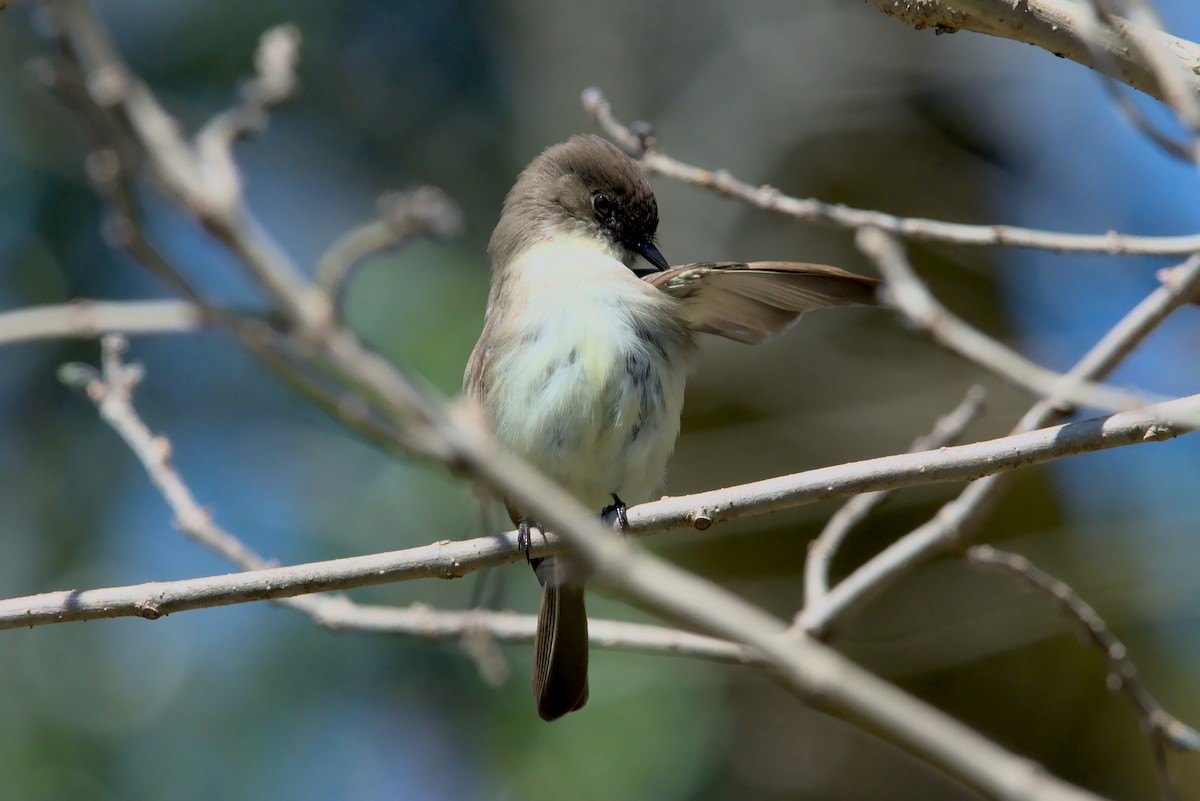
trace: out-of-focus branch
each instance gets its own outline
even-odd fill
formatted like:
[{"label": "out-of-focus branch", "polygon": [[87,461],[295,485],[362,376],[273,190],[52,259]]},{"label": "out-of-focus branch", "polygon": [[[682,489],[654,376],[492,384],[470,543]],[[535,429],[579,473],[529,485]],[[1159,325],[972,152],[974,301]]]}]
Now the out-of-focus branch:
[{"label": "out-of-focus branch", "polygon": [[330,310],[323,293],[309,292],[307,280],[243,205],[240,179],[232,153],[234,143],[265,125],[265,108],[286,98],[296,85],[294,73],[299,36],[294,26],[284,25],[268,31],[262,38],[255,61],[257,75],[245,85],[240,104],[214,118],[191,143],[186,139],[175,120],[164,110],[148,87],[126,66],[84,0],[59,0],[48,5],[52,24],[72,50],[64,55],[78,60],[88,95],[97,108],[114,113],[125,125],[152,178],[164,194],[182,206],[241,259],[249,271],[282,307],[304,327],[318,327],[326,323]]},{"label": "out-of-focus branch", "polygon": [[[197,306],[210,323],[229,332],[247,351],[259,359],[287,385],[364,438],[387,450],[408,448],[404,432],[383,422],[362,396],[330,382],[302,361],[310,349],[302,341],[282,335],[264,320],[230,312],[202,295],[179,267],[162,252],[146,233],[133,180],[147,161],[174,163],[175,156],[162,153],[153,159],[145,152],[151,145],[126,121],[122,106],[112,107],[108,73],[88,69],[76,40],[81,38],[90,41],[90,50],[108,54],[109,63],[120,65],[116,73],[124,72],[105,34],[83,5],[73,14],[51,16],[49,30],[62,57],[35,61],[31,72],[47,89],[58,95],[77,119],[93,148],[86,161],[88,176],[109,209],[103,232],[111,245],[124,250],[173,291]],[[163,139],[163,146],[172,152],[180,138],[177,131]],[[252,245],[243,249],[253,252],[278,252],[265,245]],[[152,111],[158,107],[151,96],[146,107]],[[149,89],[135,83],[142,95],[149,95]],[[298,297],[294,303],[306,307],[311,305]],[[132,333],[133,329],[117,325],[117,329]],[[175,199],[188,209],[186,198]],[[59,4],[52,5],[51,11],[59,12]],[[80,27],[67,29],[66,24],[76,24]]]},{"label": "out-of-focus branch", "polygon": [[1200,45],[1194,45],[1190,59],[1184,55],[1182,41],[1165,33],[1162,19],[1148,0],[1090,0],[1091,5],[1106,25],[1118,34],[1130,50],[1148,65],[1160,87],[1162,98],[1175,112],[1191,136],[1192,144],[1190,155],[1193,161],[1200,152],[1196,149],[1200,128]]},{"label": "out-of-focus branch", "polygon": [[[148,88],[125,66],[89,6],[81,0],[60,0],[49,6],[51,24],[66,62],[80,73],[88,115],[106,123],[106,112],[126,122],[123,135],[101,124],[99,134],[121,139],[123,147],[110,151],[121,175],[130,173],[118,154],[130,149],[137,152],[166,198],[187,210],[233,253],[279,305],[289,327],[298,335],[284,343],[287,349],[308,357],[308,365],[328,373],[317,377],[279,353],[245,337],[234,319],[218,318],[240,341],[313,399],[372,438],[409,453],[465,467],[451,442],[457,429],[425,388],[361,345],[351,332],[335,325],[332,300],[300,270],[243,205],[239,177],[226,174],[237,167],[228,151],[235,139],[251,130],[238,120],[260,117],[268,103],[282,99],[278,92],[295,85],[292,77],[263,74],[263,70],[292,70],[298,38],[286,27],[266,32],[257,62],[260,73],[238,107],[209,125],[206,147],[191,146]],[[147,243],[136,211],[119,205],[130,200],[124,191],[116,197],[128,239],[139,244],[138,255],[171,274],[160,254]],[[340,390],[330,390],[328,380],[349,388]]]},{"label": "out-of-focus branch", "polygon": [[26,341],[65,338],[95,338],[108,333],[120,332],[132,334],[163,334],[192,332],[205,325],[207,316],[204,309],[190,302],[177,300],[121,301],[76,300],[68,303],[24,308],[0,313],[0,346]]},{"label": "out-of-focus branch", "polygon": [[1133,236],[1112,232],[1098,235],[1055,232],[999,225],[973,225],[918,218],[908,218],[809,199],[792,197],[771,186],[755,186],[737,179],[724,170],[708,170],[680,162],[662,151],[653,136],[636,134],[615,118],[610,105],[599,89],[591,88],[583,92],[583,105],[599,127],[622,147],[636,156],[644,169],[648,172],[701,187],[760,209],[785,215],[802,221],[824,223],[844,228],[873,227],[909,240],[941,242],[967,246],[1002,246],[1040,249],[1059,252],[1091,252],[1115,255],[1184,255],[1200,251],[1200,234],[1166,237]]},{"label": "out-of-focus branch", "polygon": [[[1000,475],[991,475],[972,483],[955,500],[944,506],[934,518],[906,535],[856,570],[813,606],[803,610],[797,622],[801,629],[813,636],[828,636],[836,622],[862,606],[900,576],[937,554],[952,550],[968,541],[999,488]],[[1200,254],[1178,267],[1163,273],[1164,282],[1102,337],[1064,377],[1063,381],[1095,380],[1108,374],[1174,310],[1194,300],[1200,292]],[[1016,425],[1014,432],[1028,432],[1059,418],[1063,413],[1057,399],[1052,396],[1035,404]]]},{"label": "out-of-focus branch", "polygon": [[855,240],[859,249],[874,261],[884,277],[884,296],[889,304],[900,312],[910,324],[925,332],[940,344],[1013,383],[1043,397],[1053,394],[1065,403],[1075,407],[1090,407],[1110,411],[1134,408],[1166,399],[1133,393],[1091,382],[1067,383],[1060,374],[1040,366],[983,333],[952,313],[936,299],[911,268],[900,242],[894,237],[878,229],[868,227],[859,230]]},{"label": "out-of-focus branch", "polygon": [[[1109,13],[1105,0],[1089,0],[1081,5],[1078,20],[1080,24],[1079,33],[1085,45],[1091,49],[1094,63],[1101,66],[1096,70],[1109,98],[1135,128],[1171,156],[1188,161],[1194,159],[1190,148],[1177,140],[1146,115],[1138,104],[1133,101],[1119,80],[1113,77],[1119,70],[1103,45],[1106,35],[1111,34],[1127,39],[1127,35],[1120,21]],[[1166,77],[1168,81],[1164,86],[1169,87],[1174,76],[1161,74],[1158,64],[1148,61],[1159,75],[1159,79]],[[1128,41],[1125,48],[1138,47],[1136,42]]]},{"label": "out-of-focus branch", "polygon": [[[918,29],[932,28],[940,34],[966,30],[1027,43],[1096,70],[1103,71],[1124,83],[1160,100],[1168,99],[1157,77],[1154,63],[1143,50],[1127,48],[1123,35],[1111,29],[1102,29],[1098,39],[1088,39],[1087,21],[1082,19],[1086,4],[1067,0],[1025,0],[1015,3],[1009,0],[866,0],[875,8]],[[1157,57],[1170,58],[1177,62],[1180,75],[1191,74],[1187,89],[1193,94],[1200,93],[1200,76],[1193,70],[1200,61],[1200,45],[1156,30],[1138,28],[1138,34]],[[1094,47],[1099,48],[1107,58],[1097,59]]]},{"label": "out-of-focus branch", "polygon": [[316,283],[330,297],[339,302],[354,268],[365,258],[385,250],[400,247],[412,237],[422,235],[443,240],[457,235],[462,226],[462,216],[458,208],[439,188],[428,186],[406,191],[389,193],[380,198],[378,205],[378,219],[353,229],[339,238],[318,261],[315,271]]},{"label": "out-of-focus branch", "polygon": [[[308,597],[291,599],[329,601],[306,611],[316,622],[330,629],[344,629],[374,633],[412,636],[428,640],[456,640],[480,630],[500,642],[514,644],[532,644],[536,629],[536,616],[482,609],[459,611],[437,610],[420,605],[401,608],[353,603],[342,595],[328,598]],[[722,663],[770,667],[760,656],[744,646],[730,641],[661,626],[595,618],[588,618],[589,641],[594,647],[645,654],[684,656]]]},{"label": "out-of-focus branch", "polygon": [[1064,582],[1045,572],[1021,555],[998,550],[987,544],[967,548],[964,557],[969,564],[1007,573],[1051,598],[1063,612],[1081,627],[1092,644],[1103,654],[1109,665],[1109,689],[1122,693],[1132,704],[1149,736],[1162,797],[1167,801],[1173,801],[1178,798],[1168,759],[1167,748],[1194,752],[1200,750],[1200,733],[1166,711],[1153,697],[1141,679],[1125,645],[1114,635],[1097,611]]},{"label": "out-of-focus branch", "polygon": [[[805,564],[805,606],[811,606],[829,591],[828,578],[832,561],[842,543],[854,527],[866,519],[869,514],[891,496],[893,489],[862,493],[844,504],[830,519],[818,537],[810,543]],[[910,453],[930,450],[953,444],[983,409],[986,392],[976,384],[970,388],[964,398],[956,408],[937,420],[931,431],[915,439],[909,449]]]},{"label": "out-of-focus branch", "polygon": [[1064,613],[1080,626],[1092,644],[1102,653],[1109,664],[1111,689],[1123,693],[1137,709],[1146,726],[1156,738],[1180,751],[1200,751],[1200,733],[1168,713],[1153,697],[1142,681],[1125,645],[1117,638],[1097,611],[1064,582],[1040,569],[1026,557],[997,549],[989,545],[977,545],[966,549],[965,560],[970,564],[1012,575],[1044,594],[1058,605]]}]

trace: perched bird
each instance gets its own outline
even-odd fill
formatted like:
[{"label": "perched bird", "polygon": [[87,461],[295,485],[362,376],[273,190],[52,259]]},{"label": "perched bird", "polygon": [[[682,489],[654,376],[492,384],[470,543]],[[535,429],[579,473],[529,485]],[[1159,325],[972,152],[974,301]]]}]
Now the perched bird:
[{"label": "perched bird", "polygon": [[[655,196],[638,165],[612,144],[596,136],[576,136],[541,153],[520,175],[507,197],[489,246],[493,272],[484,328],[467,365],[463,391],[478,404],[497,442],[563,486],[586,505],[624,518],[625,503],[644,502],[658,489],[679,432],[685,384],[696,348],[696,333],[715,334],[746,343],[757,343],[790,327],[803,312],[820,307],[872,303],[877,281],[832,267],[790,262],[700,263],[671,268],[654,243],[659,218]],[[587,699],[588,636],[583,587],[587,575],[569,553],[531,562],[543,590],[539,613],[532,684],[539,716],[551,721],[583,706]],[[529,514],[509,504],[508,510],[528,546]]]}]

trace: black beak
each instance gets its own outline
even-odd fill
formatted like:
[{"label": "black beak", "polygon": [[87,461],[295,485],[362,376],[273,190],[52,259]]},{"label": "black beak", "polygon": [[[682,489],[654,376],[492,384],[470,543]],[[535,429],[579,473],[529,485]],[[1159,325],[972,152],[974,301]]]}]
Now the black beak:
[{"label": "black beak", "polygon": [[671,268],[666,259],[657,248],[653,242],[649,241],[636,248],[636,252],[649,262],[659,271],[665,271]]}]

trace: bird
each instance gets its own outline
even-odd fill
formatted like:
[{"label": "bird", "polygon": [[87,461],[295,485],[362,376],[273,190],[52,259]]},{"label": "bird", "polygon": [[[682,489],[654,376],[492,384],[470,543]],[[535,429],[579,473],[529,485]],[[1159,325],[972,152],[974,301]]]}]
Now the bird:
[{"label": "bird", "polygon": [[[795,262],[703,262],[671,267],[657,247],[658,209],[654,193],[639,165],[615,145],[596,135],[577,135],[542,152],[522,171],[506,197],[490,242],[491,282],[482,333],[469,358],[462,387],[495,440],[614,523],[626,524],[625,505],[649,500],[660,487],[680,429],[685,385],[696,356],[698,334],[713,334],[744,343],[759,343],[789,328],[804,312],[821,307],[874,304],[878,280],[830,266]],[[588,571],[568,552],[529,561],[542,588],[535,641],[532,688],[539,717],[550,722],[582,707],[588,699],[588,635],[584,591]],[[527,511],[504,501],[528,556],[530,528],[538,525]]]}]

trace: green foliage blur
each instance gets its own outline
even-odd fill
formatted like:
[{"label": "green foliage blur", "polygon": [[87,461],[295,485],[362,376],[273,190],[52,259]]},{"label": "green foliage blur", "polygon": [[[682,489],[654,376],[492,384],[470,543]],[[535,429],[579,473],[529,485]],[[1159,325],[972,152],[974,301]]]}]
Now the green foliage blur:
[{"label": "green foliage blur", "polygon": [[[1099,86],[1082,68],[1017,44],[912,31],[861,3],[634,0],[594,3],[353,0],[339,3],[116,0],[98,5],[126,59],[190,130],[230,103],[264,29],[290,20],[303,34],[300,96],[273,114],[266,134],[239,147],[249,202],[284,249],[309,268],[340,233],[372,216],[375,197],[387,190],[434,183],[461,204],[468,227],[453,244],[418,243],[366,263],[347,292],[346,319],[372,347],[453,395],[480,327],[489,278],[485,243],[512,178],[541,149],[591,127],[578,100],[584,87],[601,86],[623,120],[650,119],[664,148],[679,158],[801,195],[904,214],[982,223],[1021,221],[1020,186],[1048,186],[1042,201],[1080,215],[1043,221],[1093,232],[1141,225],[1133,206],[1151,201],[1104,185],[1102,162],[1090,193],[1059,179],[1057,153],[1088,147],[1092,129],[1055,132],[1093,114],[1122,131]],[[594,653],[590,704],[552,727],[537,720],[527,686],[530,648],[504,647],[513,678],[488,687],[459,646],[319,629],[297,614],[264,603],[173,616],[52,626],[0,634],[0,799],[693,799],[970,799],[971,792],[862,730],[808,708],[773,681],[747,669],[605,651]],[[439,467],[395,460],[357,440],[291,394],[222,335],[136,339],[129,355],[148,369],[136,403],[150,426],[172,438],[177,468],[225,527],[285,564],[479,536],[489,529],[464,484]],[[1117,798],[1154,795],[1149,749],[1124,701],[1106,692],[1104,665],[1046,600],[947,557],[910,577],[835,634],[833,644],[865,665],[1069,780]],[[904,450],[977,381],[989,389],[988,414],[971,429],[973,439],[1004,434],[1032,399],[913,335],[885,311],[815,313],[784,339],[755,349],[711,340],[692,384],[667,491],[675,495]],[[229,567],[179,534],[137,463],[86,402],[55,382],[59,363],[97,360],[95,342],[45,342],[0,351],[0,597],[217,574]],[[1186,496],[1197,453],[1184,441],[1083,458],[1077,470],[1033,469],[1013,477],[982,538],[1021,552],[1073,584],[1116,626],[1156,696],[1184,720],[1199,720],[1200,588],[1195,575],[1195,503],[1146,512],[1127,477],[1140,472],[1166,497]],[[101,238],[102,209],[83,176],[86,142],[68,114],[31,79],[28,63],[47,54],[34,7],[18,3],[0,12],[0,310],[73,299],[162,298],[165,290]],[[947,304],[978,326],[1063,368],[1154,285],[1151,262],[1096,268],[1096,260],[924,246],[912,248],[917,267]],[[663,251],[673,263],[713,259],[805,259],[870,273],[847,231],[793,223],[657,178]],[[655,537],[649,547],[788,618],[798,609],[805,549],[836,507],[824,504],[734,524]],[[234,262],[187,218],[145,192],[151,234],[190,276],[234,306],[264,308]],[[480,579],[400,584],[353,593],[370,602],[536,609],[536,583],[521,564]],[[836,566],[840,575],[931,515],[958,487],[903,492],[854,536]],[[1112,280],[1108,307],[1060,300],[1050,328],[1022,329],[1018,310],[1048,303],[1033,277],[1063,271],[1081,281]],[[640,620],[650,617],[600,586],[589,597],[592,614]],[[1200,766],[1178,760],[1187,798],[1199,798]],[[1100,507],[1069,490],[1082,482],[1107,498]],[[1162,453],[1191,469],[1152,472]],[[1116,152],[1150,147],[1125,131]],[[1068,100],[1047,109],[1032,86]]]}]

